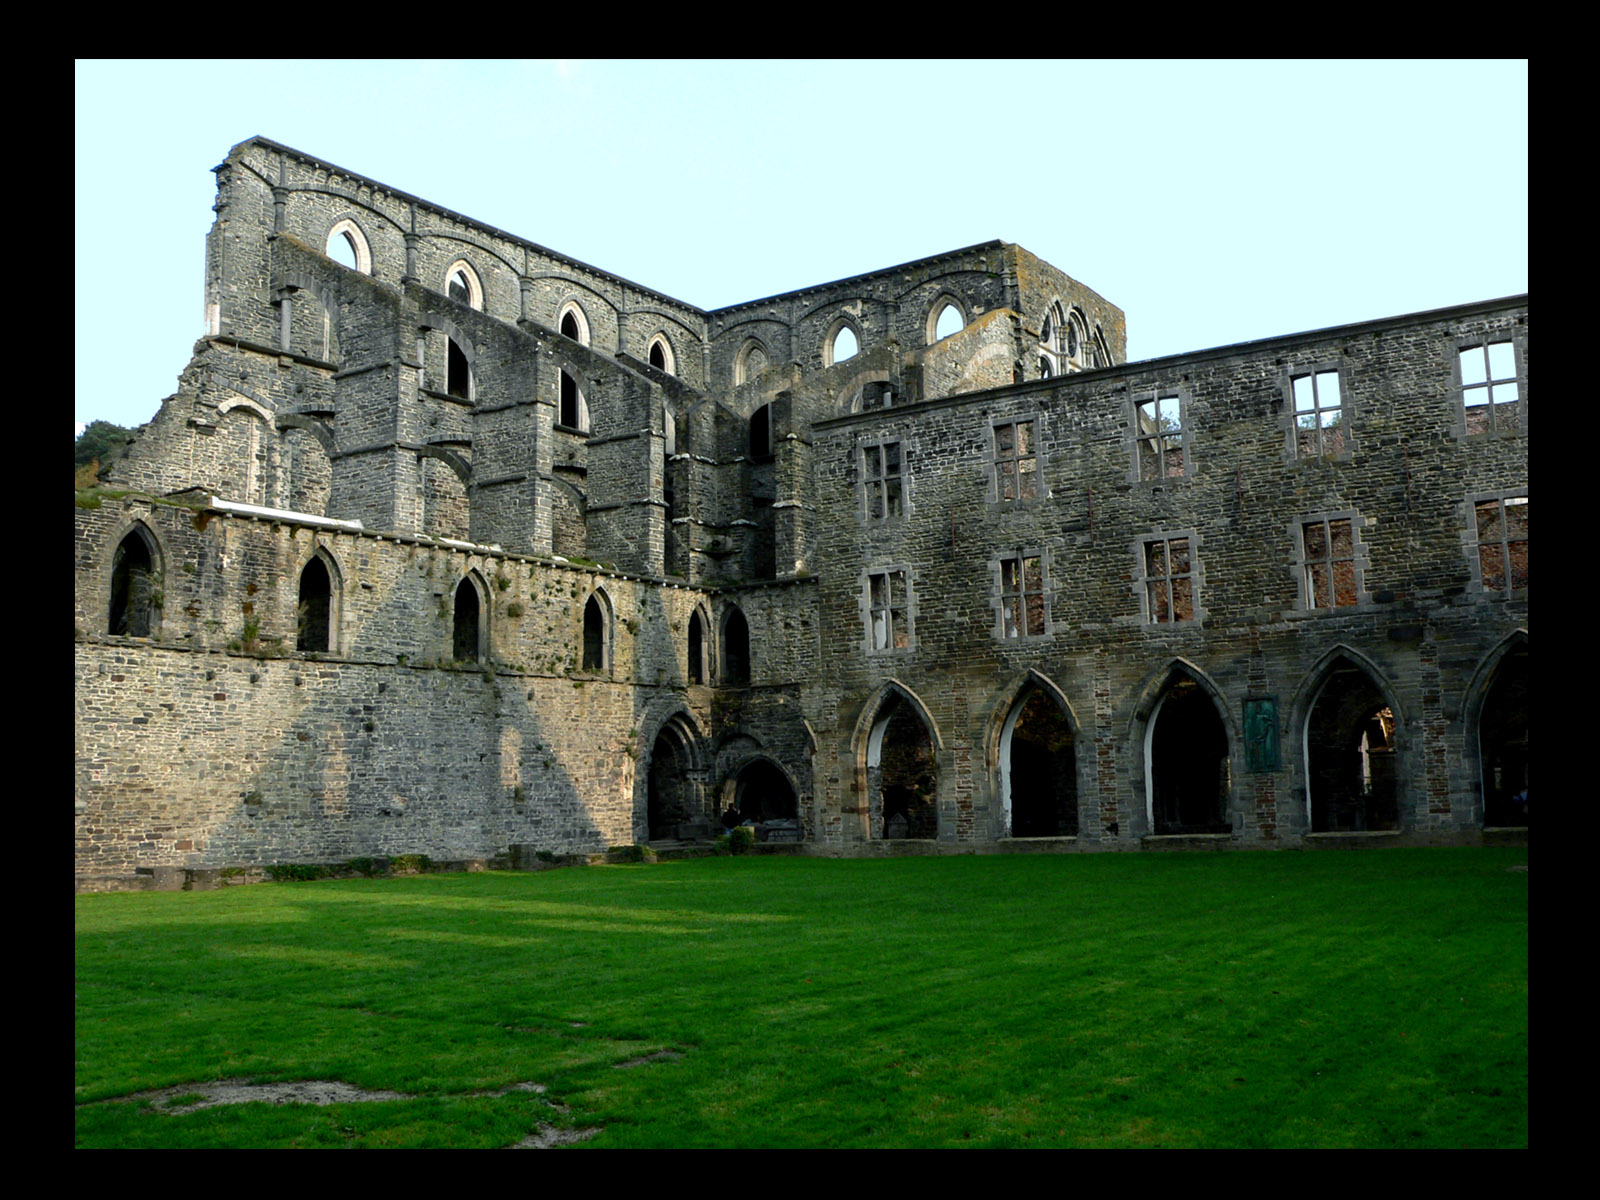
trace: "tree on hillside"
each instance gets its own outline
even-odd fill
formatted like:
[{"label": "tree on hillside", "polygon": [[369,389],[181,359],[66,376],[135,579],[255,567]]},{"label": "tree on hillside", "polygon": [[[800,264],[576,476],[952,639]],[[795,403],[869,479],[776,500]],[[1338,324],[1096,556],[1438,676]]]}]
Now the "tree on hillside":
[{"label": "tree on hillside", "polygon": [[[75,478],[78,486],[85,486],[85,478],[91,483],[102,474],[121,457],[132,438],[132,431],[109,422],[97,420],[88,424],[83,432],[75,438]],[[88,471],[84,470],[92,464],[96,464]]]}]

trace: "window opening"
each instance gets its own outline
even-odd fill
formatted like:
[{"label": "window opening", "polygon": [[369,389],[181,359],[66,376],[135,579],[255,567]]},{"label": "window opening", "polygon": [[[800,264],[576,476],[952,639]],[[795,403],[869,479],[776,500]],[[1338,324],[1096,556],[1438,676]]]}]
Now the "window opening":
[{"label": "window opening", "polygon": [[458,270],[451,275],[448,284],[448,294],[453,299],[470,305],[472,300],[472,290],[464,272]]},{"label": "window opening", "polygon": [[1194,589],[1193,566],[1187,538],[1150,540],[1144,544],[1145,585],[1149,622],[1154,624],[1194,620]]},{"label": "window opening", "polygon": [[868,573],[868,644],[873,651],[905,650],[910,648],[907,575],[904,569]]},{"label": "window opening", "polygon": [[1039,470],[1036,452],[1035,425],[1033,419],[994,425],[994,458],[996,477],[997,499],[1007,501],[1038,498],[1039,492]]},{"label": "window opening", "polygon": [[904,516],[904,505],[902,467],[902,446],[898,441],[864,447],[864,476],[867,520],[884,521]]},{"label": "window opening", "polygon": [[1309,521],[1302,524],[1304,560],[1305,593],[1308,607],[1321,609],[1355,605],[1358,601],[1354,540],[1351,521],[1347,519]]},{"label": "window opening", "polygon": [[1157,835],[1231,832],[1226,810],[1231,787],[1227,732],[1213,702],[1201,687],[1191,679],[1181,679],[1166,693],[1153,716],[1150,746],[1152,828]]},{"label": "window opening", "polygon": [[771,458],[774,454],[771,430],[771,407],[769,403],[758,408],[751,416],[749,430],[749,450],[752,458],[761,459]]},{"label": "window opening", "polygon": [[751,677],[749,629],[747,621],[739,609],[732,607],[724,624],[722,662],[724,684],[735,686],[748,685]]},{"label": "window opening", "polygon": [[1075,313],[1069,317],[1066,326],[1066,355],[1075,363],[1080,361],[1083,353],[1083,336]]},{"label": "window opening", "polygon": [[587,672],[603,673],[607,668],[607,625],[605,611],[597,594],[591,594],[585,605],[583,623],[582,669]]},{"label": "window opening", "polygon": [[1046,633],[1045,601],[1042,562],[1039,556],[1018,556],[1000,559],[1002,636],[1006,638],[1041,636]]},{"label": "window opening", "polygon": [[845,361],[857,355],[859,351],[859,343],[856,333],[847,325],[838,330],[834,337],[832,344],[831,361],[835,364]]},{"label": "window opening", "polygon": [[1514,345],[1509,339],[1462,348],[1459,352],[1459,364],[1466,429],[1468,434],[1517,429],[1521,424],[1519,386]]},{"label": "window opening", "polygon": [[941,340],[961,330],[966,325],[961,312],[954,304],[948,303],[941,310],[937,319],[935,330],[935,340]]},{"label": "window opening", "polygon": [[331,639],[332,593],[331,579],[327,567],[319,557],[313,557],[302,571],[299,583],[297,610],[297,651],[324,653],[330,651]]},{"label": "window opening", "polygon": [[330,235],[326,250],[327,256],[348,269],[359,270],[359,263],[356,246],[353,238],[347,230],[337,230]]},{"label": "window opening", "polygon": [[1157,395],[1137,404],[1136,418],[1139,474],[1141,481],[1183,476],[1185,472],[1180,398],[1177,394]]},{"label": "window opening", "polygon": [[650,344],[648,355],[648,360],[651,366],[669,374],[673,373],[674,365],[664,338],[658,335]]},{"label": "window opening", "polygon": [[462,579],[454,595],[453,633],[453,657],[456,661],[475,662],[480,660],[480,604],[477,591],[470,579]]},{"label": "window opening", "polygon": [[1009,837],[1076,836],[1078,832],[1077,779],[1074,736],[1069,722],[1059,705],[1041,689],[1033,686],[1014,710],[1002,736],[1002,760],[1006,767],[1005,782],[1009,808]]},{"label": "window opening", "polygon": [[1527,652],[1525,648],[1508,652],[1496,668],[1494,680],[1482,708],[1479,721],[1479,745],[1484,795],[1484,825],[1528,827],[1528,701],[1529,689]]},{"label": "window opening", "polygon": [[1038,360],[1038,371],[1040,379],[1051,378],[1053,375],[1053,367],[1048,357],[1041,355]]},{"label": "window opening", "polygon": [[1364,671],[1350,664],[1336,667],[1319,692],[1307,720],[1306,744],[1310,815],[1312,832],[1398,830],[1398,792],[1395,765],[1395,718],[1381,692]]},{"label": "window opening", "polygon": [[1296,431],[1296,457],[1308,458],[1341,453],[1346,449],[1344,418],[1339,375],[1336,370],[1292,376],[1292,386]]},{"label": "window opening", "polygon": [[688,665],[690,682],[701,685],[707,681],[707,675],[704,651],[704,631],[699,611],[691,613],[688,630]]},{"label": "window opening", "polygon": [[465,354],[453,337],[447,337],[447,391],[450,395],[465,399],[471,398],[471,381],[470,368]]},{"label": "window opening", "polygon": [[1477,502],[1474,506],[1481,580],[1486,589],[1496,591],[1516,590],[1528,587],[1528,498],[1523,496]]},{"label": "window opening", "polygon": [[560,400],[559,423],[568,428],[584,432],[582,394],[575,379],[563,369],[560,380]]},{"label": "window opening", "polygon": [[136,531],[129,531],[114,551],[108,629],[113,636],[148,637],[151,631],[154,590],[154,571],[150,551],[142,536]]},{"label": "window opening", "polygon": [[893,384],[887,381],[877,381],[864,384],[860,394],[859,411],[865,411],[892,407],[894,400]]}]

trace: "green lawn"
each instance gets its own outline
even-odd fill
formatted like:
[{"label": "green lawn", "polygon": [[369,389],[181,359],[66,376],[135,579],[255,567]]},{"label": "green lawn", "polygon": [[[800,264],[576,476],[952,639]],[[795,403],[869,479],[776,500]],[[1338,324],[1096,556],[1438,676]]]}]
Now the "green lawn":
[{"label": "green lawn", "polygon": [[[744,857],[550,871],[271,884],[211,892],[90,896],[75,899],[75,1137],[77,1146],[511,1146],[541,1127],[596,1132],[582,1146],[1527,1146],[1528,877],[1526,848],[1371,851],[955,857],[860,860]],[[107,1101],[181,1084],[188,1094],[212,1080],[328,1080],[409,1094],[409,1099],[327,1105],[249,1103],[168,1115],[169,1100]],[[522,1082],[547,1090],[489,1094]]]}]

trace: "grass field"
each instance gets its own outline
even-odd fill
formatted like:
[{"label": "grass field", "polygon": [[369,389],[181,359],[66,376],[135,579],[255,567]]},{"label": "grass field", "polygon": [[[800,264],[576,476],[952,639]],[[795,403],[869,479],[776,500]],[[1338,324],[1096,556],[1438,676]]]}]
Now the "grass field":
[{"label": "grass field", "polygon": [[[539,1130],[590,1147],[842,1146],[1385,1147],[1528,1145],[1528,876],[1526,848],[1314,852],[956,857],[874,860],[719,858],[636,866],[259,885],[212,892],[84,896],[75,900],[75,1142],[89,1146],[513,1146]],[[397,1100],[189,1107],[216,1081],[322,1080],[406,1094]]]}]

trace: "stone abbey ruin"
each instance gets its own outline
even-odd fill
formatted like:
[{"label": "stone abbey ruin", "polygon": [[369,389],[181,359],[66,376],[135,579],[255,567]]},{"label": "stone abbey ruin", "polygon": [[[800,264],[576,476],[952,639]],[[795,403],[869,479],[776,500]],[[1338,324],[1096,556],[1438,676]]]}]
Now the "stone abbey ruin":
[{"label": "stone abbey ruin", "polygon": [[212,869],[406,855],[491,864],[713,835],[730,804],[767,840],[825,854],[1461,843],[1527,836],[1528,308],[1525,295],[1129,363],[1121,310],[1020,246],[997,241],[708,312],[281,145],[254,137],[222,162],[204,266],[207,326],[179,383],[102,488],[75,506],[75,876],[79,889],[151,885]]}]

